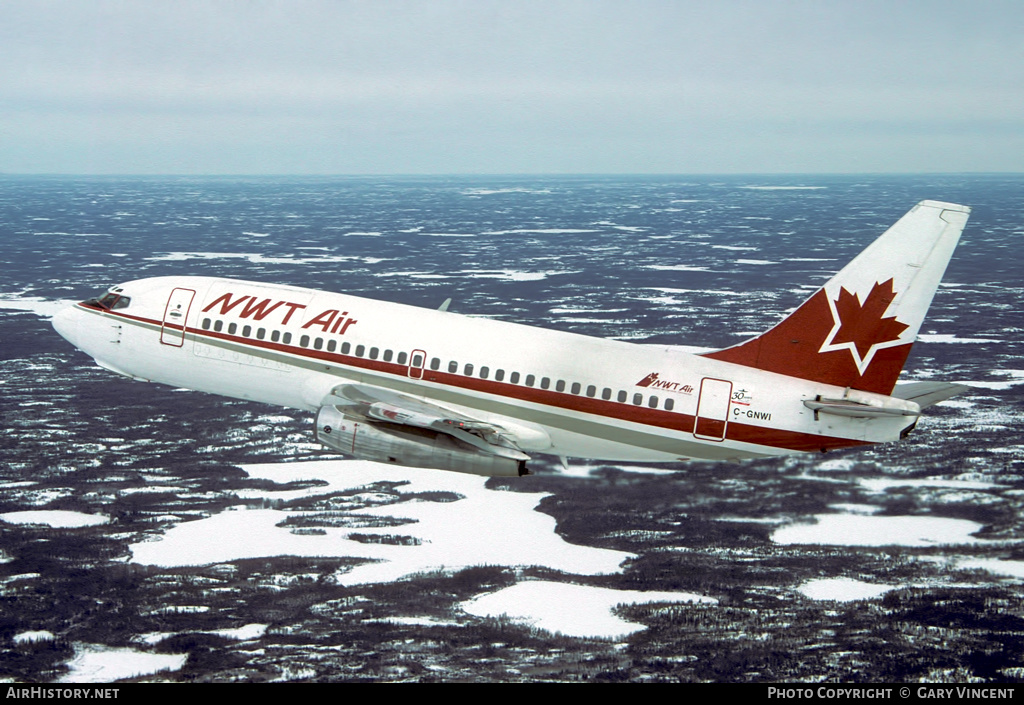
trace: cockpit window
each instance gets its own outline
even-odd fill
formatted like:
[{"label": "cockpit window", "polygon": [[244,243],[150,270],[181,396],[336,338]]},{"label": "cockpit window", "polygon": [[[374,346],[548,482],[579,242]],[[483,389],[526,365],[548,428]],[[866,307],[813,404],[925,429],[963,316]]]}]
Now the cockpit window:
[{"label": "cockpit window", "polygon": [[116,293],[108,293],[99,299],[95,299],[90,303],[94,303],[99,306],[108,310],[122,309],[128,307],[131,301],[130,297],[123,296]]}]

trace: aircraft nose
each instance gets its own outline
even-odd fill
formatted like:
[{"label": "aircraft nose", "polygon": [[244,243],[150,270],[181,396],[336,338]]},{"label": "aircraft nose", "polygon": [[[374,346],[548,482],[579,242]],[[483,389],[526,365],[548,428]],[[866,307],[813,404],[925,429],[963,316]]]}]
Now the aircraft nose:
[{"label": "aircraft nose", "polygon": [[59,334],[69,342],[77,346],[79,319],[79,315],[73,306],[62,309],[52,318],[52,325]]}]

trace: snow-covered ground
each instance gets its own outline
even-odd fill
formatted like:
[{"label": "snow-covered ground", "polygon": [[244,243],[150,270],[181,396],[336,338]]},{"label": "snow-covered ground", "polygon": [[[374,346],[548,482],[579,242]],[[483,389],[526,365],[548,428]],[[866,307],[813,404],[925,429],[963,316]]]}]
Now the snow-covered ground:
[{"label": "snow-covered ground", "polygon": [[[389,582],[427,571],[451,570],[480,565],[520,567],[537,566],[576,575],[619,573],[630,553],[570,544],[555,533],[555,520],[535,509],[546,494],[487,490],[486,478],[447,472],[412,469],[364,461],[340,460],[244,466],[249,476],[283,483],[318,480],[327,484],[295,490],[241,492],[246,499],[285,500],[319,497],[384,481],[405,483],[398,490],[411,500],[349,509],[350,516],[413,520],[400,526],[318,529],[317,533],[295,531],[280,524],[290,517],[315,517],[317,512],[235,508],[207,518],[175,525],[159,540],[131,544],[131,562],[169,567],[221,563],[247,558],[287,555],[367,558],[372,561],[335,575],[337,583],[349,585]],[[616,604],[656,601],[675,602],[715,602],[711,598],[685,593],[650,593],[543,582],[527,582],[466,603],[465,610],[473,614],[507,614],[547,630],[580,636],[619,637],[643,627],[616,618],[611,611]],[[349,534],[399,535],[416,539],[412,544],[369,543],[348,539]],[[452,502],[421,501],[413,496],[425,492],[454,493],[462,497]]]}]

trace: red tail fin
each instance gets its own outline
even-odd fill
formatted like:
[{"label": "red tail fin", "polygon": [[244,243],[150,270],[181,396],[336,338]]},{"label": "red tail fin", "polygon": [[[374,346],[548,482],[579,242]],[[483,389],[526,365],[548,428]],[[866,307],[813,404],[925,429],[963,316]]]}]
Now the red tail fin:
[{"label": "red tail fin", "polygon": [[824,383],[888,395],[892,391],[969,214],[968,207],[923,200],[789,316],[767,332],[737,346],[706,354],[706,357]]},{"label": "red tail fin", "polygon": [[[834,342],[840,336],[831,334],[837,326],[825,289],[821,289],[793,313],[769,331],[740,345],[706,354],[710,358],[825,383],[885,394],[891,392],[913,345],[909,342],[879,349],[878,345],[892,340],[881,328],[895,318],[875,318],[873,323],[859,319],[851,320],[857,332],[849,335],[851,350],[845,343],[826,351],[824,342],[831,336]],[[840,317],[838,327],[839,333],[851,326]],[[840,301],[847,297],[856,300],[846,289],[841,289]],[[859,369],[858,360],[866,367],[863,373]],[[896,320],[895,327],[907,327]]]}]

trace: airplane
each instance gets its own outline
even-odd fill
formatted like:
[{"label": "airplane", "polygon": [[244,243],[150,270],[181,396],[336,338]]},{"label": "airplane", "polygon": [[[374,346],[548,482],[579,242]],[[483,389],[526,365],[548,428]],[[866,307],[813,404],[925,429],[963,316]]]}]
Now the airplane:
[{"label": "airplane", "polygon": [[315,438],[325,447],[347,456],[393,464],[497,476],[524,476],[532,453],[556,456],[566,468],[569,458],[660,463],[693,460],[728,461],[840,449],[900,440],[914,428],[923,409],[968,389],[962,385],[932,381],[897,384],[897,380],[970,213],[966,206],[927,200],[919,203],[775,327],[736,346],[695,355],[673,346],[629,343],[447,312],[449,300],[436,310],[276,284],[196,276],[167,276],[129,281],[59,312],[53,320],[54,329],[103,368],[130,378],[313,412]]}]

